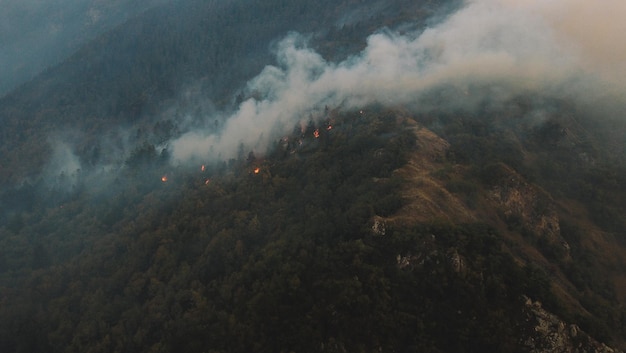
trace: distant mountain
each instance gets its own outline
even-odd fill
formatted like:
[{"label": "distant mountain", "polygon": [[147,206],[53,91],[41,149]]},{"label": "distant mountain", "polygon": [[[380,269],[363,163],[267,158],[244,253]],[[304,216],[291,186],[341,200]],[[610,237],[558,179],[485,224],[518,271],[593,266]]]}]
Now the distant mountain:
[{"label": "distant mountain", "polygon": [[0,12],[0,68],[0,97],[19,85],[31,79],[48,67],[53,66],[64,60],[82,45],[99,35],[148,9],[166,2],[168,0],[153,0],[138,2],[122,0],[104,2],[93,0],[69,0],[46,2],[27,0],[22,1],[6,0],[2,2],[2,12]]}]

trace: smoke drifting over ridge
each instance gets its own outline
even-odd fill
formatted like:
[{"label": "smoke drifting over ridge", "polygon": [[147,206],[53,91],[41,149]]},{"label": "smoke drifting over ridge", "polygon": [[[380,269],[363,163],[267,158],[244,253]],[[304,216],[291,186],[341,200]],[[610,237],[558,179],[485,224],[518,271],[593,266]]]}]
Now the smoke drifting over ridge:
[{"label": "smoke drifting over ridge", "polygon": [[505,99],[523,93],[535,93],[590,102],[600,99],[621,103],[626,89],[626,45],[621,38],[626,29],[622,20],[626,14],[626,4],[617,0],[609,0],[594,4],[581,0],[524,1],[512,0],[473,0],[442,22],[419,33],[400,34],[384,30],[369,37],[366,48],[358,55],[339,63],[329,63],[306,45],[306,40],[294,33],[288,36],[275,47],[278,66],[269,66],[247,85],[253,97],[242,103],[236,112],[226,120],[224,128],[219,134],[208,134],[203,131],[191,131],[172,142],[173,158],[178,161],[234,157],[242,143],[248,148],[263,153],[277,137],[290,131],[295,124],[322,110],[325,105],[349,109],[372,103],[387,105],[410,105],[416,109],[430,109],[426,96],[434,90],[444,88],[456,94],[450,96],[445,105],[471,110],[479,101]]}]

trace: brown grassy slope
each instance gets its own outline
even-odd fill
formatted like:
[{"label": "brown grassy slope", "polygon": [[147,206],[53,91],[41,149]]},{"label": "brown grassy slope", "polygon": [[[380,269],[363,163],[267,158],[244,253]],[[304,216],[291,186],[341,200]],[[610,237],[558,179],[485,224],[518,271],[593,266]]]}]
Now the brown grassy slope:
[{"label": "brown grassy slope", "polygon": [[419,125],[413,119],[407,118],[403,121],[414,131],[416,138],[416,151],[411,156],[407,164],[395,173],[407,181],[406,187],[402,194],[407,204],[388,221],[393,222],[401,222],[405,223],[420,222],[430,222],[434,220],[442,220],[457,223],[469,222],[477,220],[460,199],[447,190],[443,182],[433,175],[435,171],[446,168],[445,154],[449,147],[449,143],[438,136],[431,131]]},{"label": "brown grassy slope", "polygon": [[[553,280],[553,291],[566,311],[575,315],[587,316],[592,315],[581,302],[581,298],[589,295],[589,290],[580,290],[569,280],[565,272],[573,260],[570,251],[586,251],[596,264],[595,272],[599,270],[614,287],[617,303],[604,303],[615,308],[623,308],[626,304],[626,249],[618,244],[612,236],[601,230],[591,221],[585,210],[584,205],[568,199],[556,199],[546,190],[530,182],[510,167],[502,164],[498,171],[497,181],[489,185],[478,182],[475,176],[470,174],[471,166],[455,164],[447,160],[446,153],[451,146],[448,142],[430,130],[422,126],[413,119],[399,116],[398,121],[414,132],[416,137],[416,147],[407,164],[394,172],[406,180],[403,195],[406,204],[394,215],[383,220],[389,224],[448,223],[458,224],[472,222],[482,222],[492,225],[503,236],[507,249],[521,265],[532,264],[543,267]],[[580,244],[569,244],[564,238],[559,227],[562,218],[582,229]],[[460,192],[452,192],[449,187],[455,180],[476,184],[472,197]],[[540,242],[546,243],[562,255],[557,259],[550,258],[545,251],[538,248]],[[511,227],[511,218],[517,219],[518,227]],[[615,338],[617,345],[624,346],[626,341]],[[572,249],[576,245],[583,249]]]}]

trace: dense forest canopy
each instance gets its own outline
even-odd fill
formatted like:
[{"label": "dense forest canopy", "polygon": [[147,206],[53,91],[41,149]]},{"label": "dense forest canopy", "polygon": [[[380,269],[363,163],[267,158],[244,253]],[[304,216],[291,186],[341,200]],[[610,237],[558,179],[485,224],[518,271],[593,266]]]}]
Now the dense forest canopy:
[{"label": "dense forest canopy", "polygon": [[[554,349],[602,347],[596,340],[626,348],[626,243],[623,238],[626,227],[626,166],[623,70],[620,45],[589,41],[588,33],[607,39],[621,38],[621,25],[607,26],[625,13],[615,1],[599,9],[577,1],[558,17],[566,1],[545,4],[495,1],[383,1],[179,0],[159,2],[89,41],[62,62],[0,98],[0,351],[5,352],[170,352],[426,351],[431,352],[537,351]],[[557,315],[568,336],[555,343],[538,336],[540,308]],[[582,12],[590,33],[575,30]],[[128,5],[122,0],[111,14]]]}]

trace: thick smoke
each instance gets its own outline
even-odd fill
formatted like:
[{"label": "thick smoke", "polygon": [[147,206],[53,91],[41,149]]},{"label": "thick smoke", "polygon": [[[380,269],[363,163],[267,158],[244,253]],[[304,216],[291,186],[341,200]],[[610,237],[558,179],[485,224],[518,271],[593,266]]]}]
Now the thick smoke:
[{"label": "thick smoke", "polygon": [[263,153],[277,137],[292,130],[294,124],[314,116],[326,106],[353,108],[372,103],[388,105],[410,105],[416,109],[431,109],[432,91],[448,92],[446,107],[471,110],[484,99],[503,100],[522,93],[535,93],[590,102],[609,99],[621,103],[626,81],[626,44],[621,38],[626,31],[626,25],[622,20],[626,14],[626,4],[618,0],[609,0],[598,3],[581,0],[524,1],[518,0],[475,0],[468,3],[441,23],[417,33],[399,34],[387,30],[371,35],[364,50],[360,54],[340,63],[329,63],[306,45],[306,41],[296,33],[288,36],[275,47],[278,66],[269,66],[247,85],[252,98],[243,102],[235,113],[226,120],[223,130],[219,134],[196,131],[188,132],[172,143],[173,156],[176,161],[234,157],[241,145]]}]

